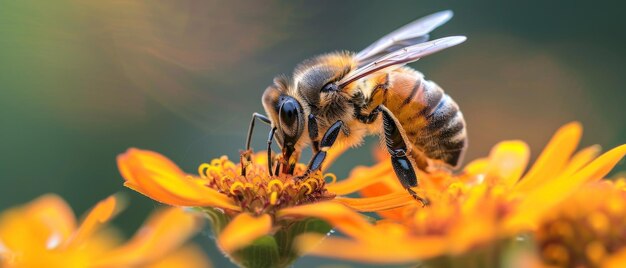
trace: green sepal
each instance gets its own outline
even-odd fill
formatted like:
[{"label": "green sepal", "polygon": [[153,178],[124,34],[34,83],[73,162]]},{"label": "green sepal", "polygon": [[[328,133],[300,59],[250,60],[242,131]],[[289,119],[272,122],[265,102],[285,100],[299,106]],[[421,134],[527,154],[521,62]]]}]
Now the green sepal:
[{"label": "green sepal", "polygon": [[297,221],[283,221],[283,226],[280,230],[276,232],[274,236],[278,244],[281,258],[281,267],[286,267],[294,261],[300,256],[293,246],[293,242],[297,236],[306,233],[311,233],[326,234],[331,231],[332,227],[325,221],[315,218],[308,218]]},{"label": "green sepal", "polygon": [[216,236],[221,233],[226,226],[232,219],[221,210],[209,207],[198,207],[197,210],[205,214],[210,223],[213,233]]},{"label": "green sepal", "polygon": [[[223,252],[231,261],[241,267],[287,267],[300,257],[297,251],[293,247],[293,243],[296,237],[305,233],[311,233],[326,234],[331,231],[331,225],[322,220],[314,218],[307,218],[303,219],[284,219],[273,223],[274,227],[274,233],[259,238],[247,246],[230,254]],[[215,237],[218,237],[223,230],[232,219],[232,216],[225,214],[222,210],[208,207],[206,208],[193,208],[196,210],[203,213],[210,222],[211,228]]]},{"label": "green sepal", "polygon": [[281,261],[279,254],[279,248],[274,237],[267,235],[257,239],[251,244],[242,249],[236,251],[230,256],[231,260],[241,267],[254,268],[279,267],[285,267],[280,265]]}]

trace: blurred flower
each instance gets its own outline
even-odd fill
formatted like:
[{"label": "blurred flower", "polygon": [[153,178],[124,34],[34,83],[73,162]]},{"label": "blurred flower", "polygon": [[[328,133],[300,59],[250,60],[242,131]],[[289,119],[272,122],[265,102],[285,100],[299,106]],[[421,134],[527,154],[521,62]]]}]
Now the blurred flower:
[{"label": "blurred flower", "polygon": [[[408,193],[377,197],[376,200],[336,197],[337,193],[331,190],[336,179],[333,174],[325,174],[321,171],[306,173],[307,167],[303,164],[296,164],[294,174],[268,175],[267,154],[263,153],[252,155],[249,162],[247,156],[242,155],[245,174],[242,174],[242,164],[236,164],[229,160],[225,156],[199,166],[199,175],[188,175],[167,158],[155,152],[136,149],[130,149],[118,157],[118,165],[126,186],[157,201],[176,206],[185,206],[198,207],[208,215],[212,222],[218,245],[234,262],[242,266],[280,267],[288,265],[299,256],[292,249],[292,239],[297,235],[304,232],[314,232],[324,236],[331,228],[328,224],[315,218],[320,216],[320,207],[326,213],[325,217],[331,217],[338,220],[352,212],[345,204],[352,206],[367,206],[371,210],[396,208],[414,201]],[[327,157],[326,166],[344,149],[337,147],[330,150]],[[340,194],[348,194],[349,191],[340,190]],[[331,183],[327,185],[326,179],[331,179]]]},{"label": "blurred flower", "polygon": [[547,264],[562,267],[626,267],[626,183],[623,179],[615,182],[609,181],[600,181],[587,184],[549,213],[535,233],[535,237],[541,256]]},{"label": "blurred flower", "polygon": [[[460,174],[454,175],[440,170],[429,174],[420,173],[421,185],[416,190],[431,201],[431,205],[426,207],[415,204],[379,213],[384,218],[374,224],[356,214],[341,218],[344,222],[338,223],[335,217],[322,213],[317,216],[330,222],[349,238],[330,237],[317,247],[310,246],[321,237],[317,234],[305,234],[296,241],[299,248],[312,254],[360,261],[385,263],[424,260],[436,261],[435,257],[455,256],[509,239],[518,234],[535,229],[542,216],[548,213],[585,183],[599,180],[609,172],[626,153],[626,145],[622,145],[596,158],[599,151],[597,146],[588,147],[574,154],[582,132],[580,124],[572,123],[559,129],[532,167],[524,174],[529,158],[529,147],[522,141],[508,141],[497,144],[492,150],[488,158],[476,160],[468,164]],[[372,167],[362,167],[354,171],[348,179],[333,187],[347,190],[368,185],[361,193],[371,199],[403,190],[392,171],[389,161],[382,161]],[[493,255],[486,261],[493,262]],[[367,208],[360,206],[354,206],[363,209]]]},{"label": "blurred flower", "polygon": [[196,217],[179,209],[172,208],[159,211],[152,215],[132,239],[123,244],[115,231],[109,228],[104,228],[104,224],[113,218],[121,208],[119,199],[112,196],[98,203],[84,218],[80,224],[76,225],[76,219],[71,209],[60,197],[53,195],[45,195],[25,205],[7,210],[0,215],[0,266],[5,267],[164,267],[163,264],[174,264],[179,267],[209,267],[209,262],[201,250],[191,245],[180,248],[182,244],[200,228],[199,222]]}]

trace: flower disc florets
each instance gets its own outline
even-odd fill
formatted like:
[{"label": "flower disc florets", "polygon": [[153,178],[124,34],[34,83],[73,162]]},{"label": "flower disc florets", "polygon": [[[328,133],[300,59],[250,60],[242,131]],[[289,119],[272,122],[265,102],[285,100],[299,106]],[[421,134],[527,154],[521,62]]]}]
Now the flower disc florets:
[{"label": "flower disc florets", "polygon": [[233,163],[225,156],[200,165],[198,171],[201,177],[207,180],[206,186],[210,187],[230,197],[244,210],[255,214],[274,213],[277,209],[331,199],[336,196],[327,191],[325,179],[329,178],[334,182],[337,178],[331,173],[323,174],[320,170],[306,174],[307,166],[299,163],[295,165],[294,174],[288,174],[270,175],[263,157],[259,155],[253,156],[250,162],[244,161],[245,175],[241,175],[242,165]]}]

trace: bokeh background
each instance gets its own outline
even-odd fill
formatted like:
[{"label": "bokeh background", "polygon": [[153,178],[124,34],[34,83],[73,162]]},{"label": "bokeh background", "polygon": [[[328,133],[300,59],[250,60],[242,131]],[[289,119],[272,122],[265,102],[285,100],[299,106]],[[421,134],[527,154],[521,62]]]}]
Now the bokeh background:
[{"label": "bokeh background", "polygon": [[[130,201],[129,208],[114,222],[129,235],[157,204],[123,187],[115,162],[116,155],[131,147],[155,150],[171,158],[189,172],[194,172],[198,164],[224,154],[234,158],[242,147],[251,112],[262,111],[260,100],[262,92],[276,74],[289,73],[298,62],[313,55],[340,49],[357,51],[388,32],[414,19],[440,10],[451,9],[456,13],[454,19],[436,31],[432,36],[467,35],[470,39],[464,44],[411,64],[443,87],[461,106],[469,126],[470,147],[466,159],[486,155],[493,144],[504,139],[521,139],[530,143],[535,158],[557,127],[575,119],[585,126],[584,145],[599,144],[607,149],[626,142],[626,38],[624,8],[619,2],[585,1],[298,1],[127,0],[95,1],[64,0],[50,1],[22,0],[18,1],[0,0],[0,209],[26,202],[44,193],[53,192],[65,197],[79,215],[110,193],[124,192]],[[371,163],[370,152],[376,138],[370,138],[364,147],[349,152],[331,170],[342,177],[355,165]],[[221,267],[228,265],[205,234],[196,240],[206,247],[214,263]],[[335,262],[306,256],[297,267],[308,267]],[[254,141],[257,148],[263,147],[266,131],[260,130]],[[623,162],[613,174],[626,169]]]}]

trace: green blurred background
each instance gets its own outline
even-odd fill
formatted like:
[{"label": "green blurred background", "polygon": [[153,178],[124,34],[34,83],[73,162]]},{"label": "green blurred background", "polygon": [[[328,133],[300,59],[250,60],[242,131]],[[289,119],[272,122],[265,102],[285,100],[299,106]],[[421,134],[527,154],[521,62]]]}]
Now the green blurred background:
[{"label": "green blurred background", "polygon": [[[340,49],[357,51],[388,32],[414,19],[440,10],[453,9],[456,17],[431,36],[466,35],[470,38],[465,44],[411,64],[442,86],[461,106],[469,126],[470,147],[466,160],[486,155],[493,144],[504,139],[521,139],[530,143],[535,158],[557,127],[574,120],[581,121],[585,127],[583,145],[600,144],[606,149],[626,142],[626,118],[623,104],[626,99],[626,38],[624,8],[619,2],[559,1],[393,1],[156,1],[0,0],[0,209],[26,202],[42,194],[52,192],[63,196],[79,215],[110,193],[123,192],[130,198],[129,208],[114,222],[127,234],[132,234],[156,203],[123,187],[115,162],[116,155],[131,147],[155,150],[169,157],[191,173],[199,163],[224,154],[235,158],[242,147],[251,112],[262,111],[260,96],[275,75],[290,72],[299,61],[317,54]],[[344,176],[354,165],[371,163],[369,152],[376,139],[370,138],[368,144],[350,152],[333,167],[333,172]],[[225,264],[210,240],[198,239],[208,248],[214,263]],[[304,267],[330,262],[307,256],[297,264]],[[262,147],[266,133],[262,129],[254,139],[257,148]],[[622,162],[613,174],[626,169]]]}]

